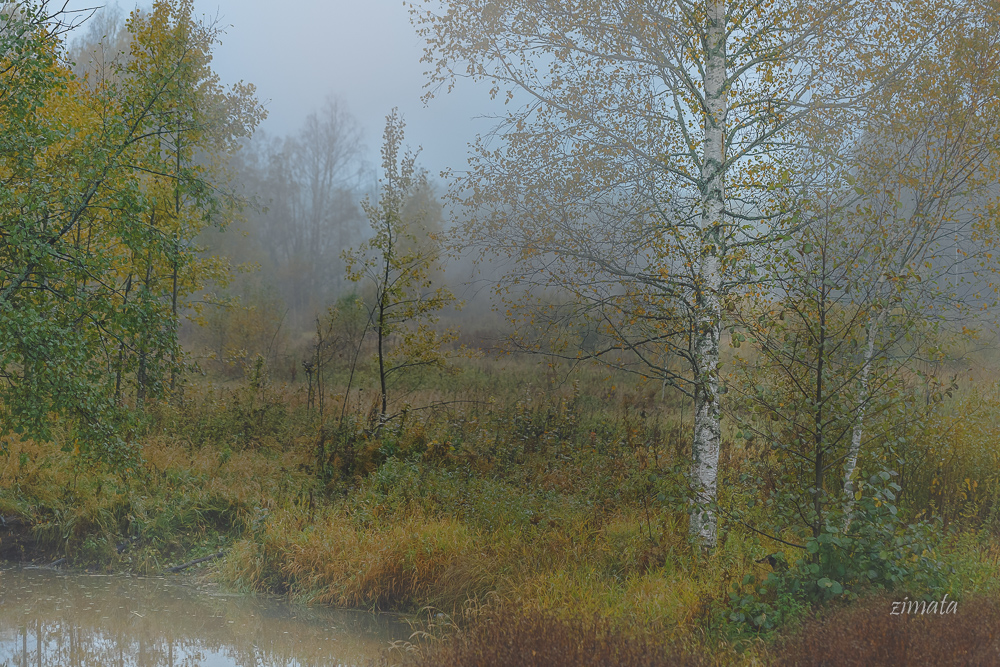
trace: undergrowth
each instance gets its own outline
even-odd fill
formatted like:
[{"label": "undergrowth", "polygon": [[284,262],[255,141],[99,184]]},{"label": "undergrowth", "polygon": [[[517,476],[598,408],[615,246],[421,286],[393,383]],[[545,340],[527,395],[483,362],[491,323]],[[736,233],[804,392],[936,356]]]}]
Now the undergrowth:
[{"label": "undergrowth", "polygon": [[[438,407],[421,411],[402,407],[386,424],[372,424],[364,411],[327,409],[325,424],[299,393],[270,383],[263,368],[252,369],[242,384],[191,386],[181,402],[154,405],[133,440],[138,466],[127,471],[102,469],[81,459],[69,439],[45,445],[9,438],[0,457],[0,514],[13,528],[0,526],[0,556],[10,559],[66,557],[73,566],[154,574],[172,565],[222,550],[226,557],[207,566],[212,576],[237,590],[278,592],[303,601],[377,610],[415,611],[429,606],[461,621],[459,631],[433,651],[424,645],[414,664],[557,664],[544,647],[552,645],[573,664],[590,654],[590,664],[698,664],[706,658],[753,664],[785,659],[772,642],[799,626],[825,605],[869,608],[846,597],[895,594],[995,595],[999,588],[992,480],[982,446],[964,473],[958,453],[949,460],[948,479],[970,474],[967,511],[951,513],[949,528],[914,529],[913,520],[930,518],[940,496],[911,492],[867,540],[856,545],[834,531],[821,539],[784,535],[809,547],[804,550],[776,542],[737,522],[720,522],[720,546],[709,556],[693,550],[687,538],[686,472],[690,435],[682,407],[651,386],[623,390],[596,374],[568,381],[550,373],[517,372],[535,383],[495,384],[511,374],[476,359],[448,393],[438,388],[409,400]],[[755,450],[724,431],[723,463],[729,476],[753,467]],[[754,511],[765,512],[765,488],[720,486],[720,504],[756,504]],[[462,614],[469,602],[494,599],[491,611],[471,618]],[[916,529],[923,539],[878,548],[879,540],[909,539]],[[874,495],[869,505],[886,517],[889,508]],[[331,401],[365,402],[330,391]],[[968,446],[950,438],[949,453]],[[915,467],[909,478],[926,479]]]}]

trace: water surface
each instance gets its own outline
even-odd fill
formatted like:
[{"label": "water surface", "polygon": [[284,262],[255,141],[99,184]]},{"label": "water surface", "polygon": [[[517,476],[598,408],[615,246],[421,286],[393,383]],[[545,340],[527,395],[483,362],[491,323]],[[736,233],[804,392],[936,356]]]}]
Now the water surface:
[{"label": "water surface", "polygon": [[276,600],[221,594],[210,587],[194,585],[183,579],[110,576],[60,573],[49,569],[0,569],[0,667],[287,667],[364,665],[395,640],[408,638],[410,628],[392,616],[293,605]]}]

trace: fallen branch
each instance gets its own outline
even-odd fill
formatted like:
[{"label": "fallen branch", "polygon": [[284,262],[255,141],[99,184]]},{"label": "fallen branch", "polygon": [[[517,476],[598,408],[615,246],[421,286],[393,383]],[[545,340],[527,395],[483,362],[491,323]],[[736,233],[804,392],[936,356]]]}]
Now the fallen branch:
[{"label": "fallen branch", "polygon": [[180,565],[167,568],[166,573],[176,573],[195,565],[222,557],[225,553],[221,550],[220,552],[196,559]]}]

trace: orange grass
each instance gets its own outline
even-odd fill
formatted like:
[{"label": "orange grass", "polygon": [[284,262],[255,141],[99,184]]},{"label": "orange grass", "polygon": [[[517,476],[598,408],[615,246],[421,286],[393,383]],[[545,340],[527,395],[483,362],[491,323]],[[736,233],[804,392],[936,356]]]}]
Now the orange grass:
[{"label": "orange grass", "polygon": [[479,548],[467,528],[451,520],[423,521],[413,516],[387,529],[360,529],[345,523],[323,522],[307,526],[301,515],[280,510],[270,517],[262,534],[236,543],[230,557],[220,566],[220,576],[238,586],[254,590],[266,589],[285,591],[310,601],[349,607],[366,607],[380,609],[406,609],[418,605],[461,601],[490,589],[492,557],[487,551]]}]

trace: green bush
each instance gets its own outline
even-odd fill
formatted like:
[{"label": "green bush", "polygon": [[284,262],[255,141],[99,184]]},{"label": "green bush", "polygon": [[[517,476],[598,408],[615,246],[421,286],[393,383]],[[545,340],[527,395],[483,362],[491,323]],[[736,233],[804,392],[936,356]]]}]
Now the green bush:
[{"label": "green bush", "polygon": [[782,553],[771,555],[773,571],[760,580],[752,574],[746,575],[730,594],[730,621],[757,631],[773,629],[808,606],[838,599],[854,599],[867,590],[905,590],[915,599],[932,599],[948,591],[954,568],[938,555],[943,544],[939,522],[924,521],[908,524],[903,522],[895,503],[899,486],[887,470],[870,478],[856,504],[848,528],[843,513],[829,513],[822,533],[805,539],[803,555],[789,566]]}]

